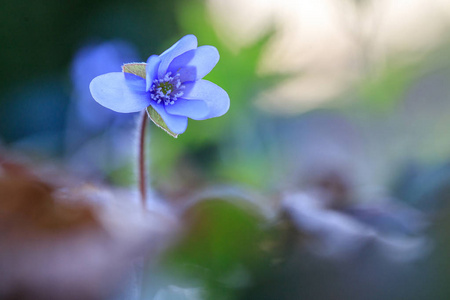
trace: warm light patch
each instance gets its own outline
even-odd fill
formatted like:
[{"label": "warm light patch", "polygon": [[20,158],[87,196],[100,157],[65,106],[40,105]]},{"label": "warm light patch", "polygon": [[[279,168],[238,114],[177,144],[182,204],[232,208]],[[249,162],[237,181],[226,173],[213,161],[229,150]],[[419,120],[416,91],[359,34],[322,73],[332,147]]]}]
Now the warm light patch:
[{"label": "warm light patch", "polygon": [[[235,51],[263,35],[272,26],[277,30],[266,50],[260,65],[260,73],[301,74],[295,80],[283,84],[269,93],[274,100],[263,97],[264,108],[273,106],[274,110],[301,111],[323,105],[327,101],[334,99],[343,91],[349,88],[356,82],[375,72],[383,69],[383,65],[388,58],[394,55],[422,55],[440,43],[450,17],[450,0],[369,0],[365,1],[337,0],[263,0],[209,0],[209,7],[218,33]],[[278,108],[280,97],[292,99],[282,104],[289,103],[291,107]],[[320,88],[316,86],[320,82]]]}]

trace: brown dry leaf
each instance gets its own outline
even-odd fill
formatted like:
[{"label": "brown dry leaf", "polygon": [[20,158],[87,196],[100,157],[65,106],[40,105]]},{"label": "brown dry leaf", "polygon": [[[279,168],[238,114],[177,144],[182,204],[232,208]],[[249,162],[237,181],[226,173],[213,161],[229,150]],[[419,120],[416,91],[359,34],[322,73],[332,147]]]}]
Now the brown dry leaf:
[{"label": "brown dry leaf", "polygon": [[128,191],[118,192],[112,189],[86,184],[82,185],[74,183],[68,186],[60,186],[62,174],[55,174],[57,178],[46,175],[45,180],[33,169],[21,164],[2,161],[0,156],[0,299],[62,299],[66,300],[77,299],[105,299],[118,292],[123,292],[123,283],[129,276],[136,275],[135,262],[155,251],[174,230],[175,224],[170,217],[149,212],[143,212],[140,206],[132,205],[133,194]]}]

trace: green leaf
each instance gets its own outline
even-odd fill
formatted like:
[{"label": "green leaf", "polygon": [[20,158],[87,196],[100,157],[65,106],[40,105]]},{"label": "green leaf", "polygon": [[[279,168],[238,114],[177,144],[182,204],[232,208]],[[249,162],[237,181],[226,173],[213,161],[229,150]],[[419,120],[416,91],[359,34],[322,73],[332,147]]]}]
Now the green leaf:
[{"label": "green leaf", "polygon": [[383,71],[375,77],[371,77],[367,78],[362,81],[358,91],[360,97],[364,100],[363,104],[367,106],[371,111],[384,112],[390,112],[397,106],[404,97],[407,90],[417,76],[420,66],[413,64],[404,65],[400,64],[392,65],[387,65]]},{"label": "green leaf", "polygon": [[168,128],[166,124],[162,118],[159,113],[156,112],[156,110],[154,110],[152,106],[148,106],[147,109],[147,113],[149,117],[153,122],[156,125],[165,131],[170,135],[175,138],[179,137],[177,136],[179,135],[173,132]]},{"label": "green leaf", "polygon": [[[155,111],[152,106],[148,106],[146,110],[149,117],[152,121],[153,123],[173,137],[176,138],[178,137],[178,134],[176,134],[169,129],[160,114]],[[127,63],[129,64],[124,64],[122,67],[122,71],[124,72],[133,74],[141,77],[145,79],[146,77],[146,63]]]},{"label": "green leaf", "polygon": [[124,64],[122,67],[122,71],[124,72],[133,74],[141,77],[145,79],[146,77],[146,63],[127,63],[129,64]]},{"label": "green leaf", "polygon": [[[163,263],[167,270],[175,277],[185,278],[199,282],[205,288],[207,295],[206,299],[236,299],[235,291],[240,288],[227,283],[234,279],[243,280],[239,283],[244,287],[249,283],[247,277],[251,280],[264,271],[268,261],[271,257],[269,253],[263,249],[263,244],[268,242],[270,238],[268,231],[264,229],[267,225],[267,220],[259,213],[259,209],[253,204],[238,197],[232,198],[205,198],[188,208],[181,217],[183,221],[185,233],[178,242],[166,251],[163,257]],[[244,279],[235,273],[241,269],[245,272]]]}]

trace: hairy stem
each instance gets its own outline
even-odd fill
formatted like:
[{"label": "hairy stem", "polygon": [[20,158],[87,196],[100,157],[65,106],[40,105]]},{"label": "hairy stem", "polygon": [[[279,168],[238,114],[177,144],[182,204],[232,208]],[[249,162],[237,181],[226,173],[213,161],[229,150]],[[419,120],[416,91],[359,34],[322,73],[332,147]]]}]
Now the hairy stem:
[{"label": "hairy stem", "polygon": [[148,118],[146,110],[143,110],[139,118],[138,129],[139,140],[138,149],[138,180],[140,196],[143,207],[145,208],[146,204],[146,184],[145,161],[145,136],[147,124],[147,118]]}]

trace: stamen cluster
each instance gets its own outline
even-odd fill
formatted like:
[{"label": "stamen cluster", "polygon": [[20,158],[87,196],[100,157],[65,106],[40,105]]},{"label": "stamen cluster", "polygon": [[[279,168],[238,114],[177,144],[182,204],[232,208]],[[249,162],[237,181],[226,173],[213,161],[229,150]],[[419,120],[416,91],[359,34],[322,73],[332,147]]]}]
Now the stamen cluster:
[{"label": "stamen cluster", "polygon": [[158,104],[162,102],[166,105],[173,105],[177,99],[183,95],[182,89],[184,89],[184,85],[181,84],[180,78],[180,74],[178,73],[171,77],[171,72],[167,72],[164,78],[160,79],[155,79],[152,84],[149,91],[151,99],[157,102]]}]

